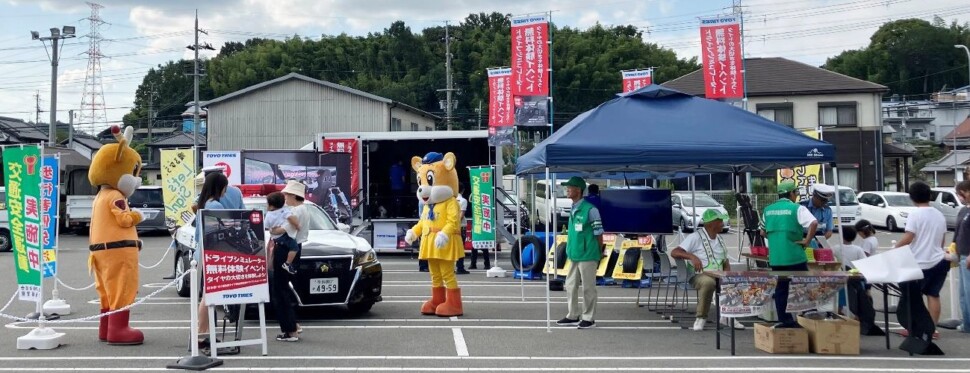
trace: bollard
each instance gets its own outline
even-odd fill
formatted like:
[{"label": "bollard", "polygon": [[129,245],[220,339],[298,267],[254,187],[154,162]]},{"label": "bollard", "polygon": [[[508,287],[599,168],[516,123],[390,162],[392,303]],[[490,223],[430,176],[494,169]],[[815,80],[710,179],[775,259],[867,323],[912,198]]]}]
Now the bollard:
[{"label": "bollard", "polygon": [[222,365],[224,361],[206,356],[199,356],[198,339],[198,307],[199,281],[197,265],[197,261],[193,259],[191,262],[190,277],[190,305],[191,309],[190,326],[190,336],[191,356],[181,358],[176,363],[167,365],[167,369],[203,370]]}]

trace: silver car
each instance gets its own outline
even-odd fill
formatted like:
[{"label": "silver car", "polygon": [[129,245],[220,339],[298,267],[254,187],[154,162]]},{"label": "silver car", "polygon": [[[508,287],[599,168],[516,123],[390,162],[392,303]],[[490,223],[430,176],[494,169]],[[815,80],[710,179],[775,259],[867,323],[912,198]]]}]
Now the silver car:
[{"label": "silver car", "polygon": [[[702,216],[705,211],[713,208],[724,214],[729,214],[724,206],[705,193],[695,192],[693,198],[689,192],[680,192],[671,194],[673,225],[680,228],[682,232],[691,232],[695,229],[703,226]],[[730,229],[730,222],[724,222],[724,226],[722,232],[728,232]]]},{"label": "silver car", "polygon": [[162,189],[160,186],[141,186],[128,199],[129,208],[140,210],[143,215],[143,221],[137,225],[137,230],[145,232],[152,231],[161,231],[168,230],[165,219],[165,207]]}]

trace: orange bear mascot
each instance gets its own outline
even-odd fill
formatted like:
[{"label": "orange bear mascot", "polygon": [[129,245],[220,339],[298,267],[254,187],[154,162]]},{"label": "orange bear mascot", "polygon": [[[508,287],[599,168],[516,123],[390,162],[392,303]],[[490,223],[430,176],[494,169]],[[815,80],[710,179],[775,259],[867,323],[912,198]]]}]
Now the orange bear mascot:
[{"label": "orange bear mascot", "polygon": [[412,168],[416,171],[419,185],[416,194],[423,207],[417,224],[407,231],[405,239],[409,245],[420,237],[419,259],[427,260],[432,283],[432,298],[424,303],[421,308],[421,313],[427,315],[435,315],[443,317],[459,316],[463,314],[460,288],[455,275],[455,261],[465,256],[460,231],[460,209],[456,198],[459,184],[454,153],[441,154],[432,151],[423,158],[416,156],[412,158]]},{"label": "orange bear mascot", "polygon": [[[93,203],[91,216],[89,269],[94,275],[102,313],[123,308],[134,302],[139,285],[139,254],[142,244],[137,235],[136,225],[144,219],[140,212],[129,208],[127,200],[141,184],[140,174],[142,163],[140,155],[130,147],[132,128],[128,127],[124,132],[117,126],[112,126],[111,131],[118,143],[104,145],[93,157],[89,171],[89,182],[100,189]],[[100,340],[116,345],[135,345],[143,343],[144,337],[142,332],[129,327],[129,310],[101,317],[98,336]]]}]

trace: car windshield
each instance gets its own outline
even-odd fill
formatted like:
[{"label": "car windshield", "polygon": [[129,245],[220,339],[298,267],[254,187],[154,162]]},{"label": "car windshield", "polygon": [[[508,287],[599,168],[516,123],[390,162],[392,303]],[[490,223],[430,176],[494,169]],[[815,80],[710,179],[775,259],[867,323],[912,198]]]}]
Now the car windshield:
[{"label": "car windshield", "polygon": [[889,206],[900,207],[910,207],[915,206],[911,200],[908,195],[884,195],[884,199],[885,198]]},{"label": "car windshield", "polygon": [[[555,189],[556,197],[562,199],[567,198],[565,189],[567,188],[565,187],[560,185],[556,185],[554,189]],[[546,187],[545,183],[537,183],[535,188],[539,189],[540,188],[544,190]]]},{"label": "car windshield", "polygon": [[[839,204],[843,206],[855,205],[859,204],[856,198],[856,194],[852,190],[848,189],[840,189],[839,196]],[[836,202],[834,198],[829,201],[828,206],[835,206]]]},{"label": "car windshield", "polygon": [[162,189],[156,188],[150,189],[138,189],[129,197],[128,201],[129,205],[137,207],[142,206],[164,206],[164,202],[162,193]]},{"label": "car windshield", "polygon": [[[323,209],[317,205],[309,202],[305,203],[310,218],[309,227],[310,230],[337,230],[336,226]],[[264,212],[265,215],[267,204],[265,199],[247,199],[244,201],[247,209],[259,210]]]},{"label": "car windshield", "polygon": [[704,194],[696,194],[694,198],[696,201],[696,206],[693,202],[692,198],[689,194],[681,196],[683,206],[709,207],[717,207],[721,205],[708,195]]}]

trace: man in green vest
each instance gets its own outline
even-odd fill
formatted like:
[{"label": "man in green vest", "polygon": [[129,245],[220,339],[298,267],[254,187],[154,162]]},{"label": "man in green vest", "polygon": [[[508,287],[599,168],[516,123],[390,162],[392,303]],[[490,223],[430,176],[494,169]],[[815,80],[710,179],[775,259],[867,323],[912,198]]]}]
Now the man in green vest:
[{"label": "man in green vest", "polygon": [[[584,179],[580,177],[573,177],[561,185],[566,187],[566,196],[573,201],[570,218],[567,226],[568,230],[566,254],[568,259],[572,262],[565,284],[568,302],[568,313],[566,317],[558,321],[556,325],[578,325],[578,329],[586,329],[595,326],[594,316],[597,301],[596,282],[596,273],[599,262],[603,255],[603,229],[600,215],[598,209],[589,202],[583,199],[583,192],[587,186]],[[580,310],[578,294],[580,283],[583,290],[583,306]]]},{"label": "man in green vest", "polygon": [[[783,182],[776,187],[780,199],[765,208],[762,216],[764,225],[762,233],[767,238],[769,250],[769,265],[773,271],[807,271],[808,267],[805,249],[810,243],[813,235],[804,232],[816,232],[818,224],[816,219],[806,207],[795,202],[798,197],[797,186],[792,182]],[[793,316],[786,312],[789,289],[789,282],[779,280],[774,293],[775,307],[780,322],[775,327],[786,327],[795,328],[799,327]]]},{"label": "man in green vest", "polygon": [[[703,229],[687,236],[683,240],[670,254],[672,258],[685,260],[687,267],[695,273],[688,281],[698,292],[695,322],[693,326],[693,331],[703,331],[706,324],[717,281],[705,272],[716,271],[731,271],[730,265],[725,250],[726,246],[723,240],[719,235],[724,226],[724,222],[730,218],[716,209],[708,209],[702,214]],[[734,319],[732,326],[736,329],[745,329],[744,325]],[[722,317],[719,322],[725,325],[729,325],[727,318]]]}]

